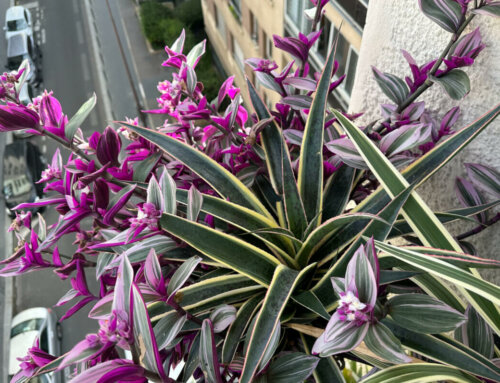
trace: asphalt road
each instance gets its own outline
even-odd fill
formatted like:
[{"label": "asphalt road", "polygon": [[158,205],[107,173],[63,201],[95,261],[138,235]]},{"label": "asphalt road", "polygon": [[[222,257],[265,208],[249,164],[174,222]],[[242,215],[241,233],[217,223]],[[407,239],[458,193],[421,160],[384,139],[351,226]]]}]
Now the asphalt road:
[{"label": "asphalt road", "polygon": [[[88,31],[89,26],[86,21],[82,0],[66,0],[62,1],[44,0],[34,1],[22,0],[17,2],[30,9],[33,15],[35,27],[35,39],[39,44],[43,55],[42,62],[43,84],[39,89],[53,90],[56,97],[60,100],[65,113],[72,116],[78,109],[94,92],[98,93],[99,87]],[[70,288],[69,280],[61,281],[50,269],[31,273],[15,278],[14,287],[15,300],[14,305],[15,312],[36,306],[53,307],[56,303]],[[97,323],[87,318],[88,310],[84,309],[62,323],[63,334],[62,351],[66,352],[88,333],[95,332]],[[89,136],[94,130],[102,130],[106,123],[102,106],[98,104],[83,126],[84,135]],[[53,142],[36,137],[35,141],[50,160],[57,146]],[[71,235],[63,239],[59,245],[62,254],[73,254],[74,247],[70,244],[74,240]],[[44,215],[47,223],[56,222],[58,214],[52,209],[48,209]],[[55,308],[58,318],[62,316],[72,303],[67,306]],[[93,292],[98,293],[98,286],[92,284],[90,288]],[[89,281],[96,280],[90,275]],[[97,93],[98,99],[102,98]]]}]

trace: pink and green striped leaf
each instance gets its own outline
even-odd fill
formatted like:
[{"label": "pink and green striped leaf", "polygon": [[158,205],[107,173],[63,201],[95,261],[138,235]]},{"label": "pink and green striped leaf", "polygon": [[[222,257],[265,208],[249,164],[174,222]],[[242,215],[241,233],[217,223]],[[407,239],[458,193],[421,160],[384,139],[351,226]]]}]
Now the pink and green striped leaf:
[{"label": "pink and green striped leaf", "polygon": [[366,345],[373,353],[387,361],[397,364],[406,363],[412,360],[404,353],[400,342],[385,325],[379,322],[370,326],[369,327],[366,335],[364,341]]},{"label": "pink and green striped leaf", "polygon": [[460,27],[462,18],[461,6],[456,2],[452,0],[419,0],[419,4],[422,12],[429,18],[442,28],[451,33],[455,33]]},{"label": "pink and green striped leaf", "polygon": [[388,312],[391,317],[400,325],[410,330],[421,333],[432,334],[453,331],[464,323],[467,319],[463,314],[455,310],[437,299],[425,294],[401,294],[393,297],[387,302]]},{"label": "pink and green striped leaf", "polygon": [[380,71],[376,68],[372,66],[372,70],[376,81],[379,86],[384,94],[392,101],[397,105],[401,105],[408,96],[409,90],[407,85],[404,80],[403,80],[397,76],[388,73],[384,73]]}]

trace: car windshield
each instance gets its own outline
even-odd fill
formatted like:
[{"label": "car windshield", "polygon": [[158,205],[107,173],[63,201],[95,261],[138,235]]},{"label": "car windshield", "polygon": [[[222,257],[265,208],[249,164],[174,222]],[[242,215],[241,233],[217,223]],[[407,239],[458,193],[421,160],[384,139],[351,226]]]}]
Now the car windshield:
[{"label": "car windshield", "polygon": [[25,20],[23,19],[20,19],[16,20],[12,20],[7,22],[8,31],[17,31],[22,30],[28,27],[28,26]]},{"label": "car windshield", "polygon": [[35,318],[20,323],[12,328],[10,337],[12,338],[24,332],[32,331],[36,331],[40,329],[44,321],[44,319],[40,318]]},{"label": "car windshield", "polygon": [[7,64],[7,68],[10,70],[17,70],[20,66],[24,59],[27,58],[26,55],[20,55],[16,56],[8,57]]}]

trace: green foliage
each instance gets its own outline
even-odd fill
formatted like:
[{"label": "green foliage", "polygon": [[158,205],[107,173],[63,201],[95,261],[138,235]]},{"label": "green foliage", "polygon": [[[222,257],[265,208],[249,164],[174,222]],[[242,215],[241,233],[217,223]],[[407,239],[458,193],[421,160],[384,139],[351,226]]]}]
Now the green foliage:
[{"label": "green foliage", "polygon": [[[200,0],[188,0],[181,3],[173,10],[155,1],[146,1],[141,3],[140,8],[140,15],[143,32],[154,49],[162,49],[167,45],[171,45],[181,33],[184,28],[185,36],[184,53],[186,54],[201,40],[206,38],[204,31],[204,26]],[[196,67],[196,71],[199,82],[203,83],[204,88],[204,92],[209,100],[216,98],[221,82],[221,77],[214,67],[212,53],[209,44],[207,44],[207,50]]]}]

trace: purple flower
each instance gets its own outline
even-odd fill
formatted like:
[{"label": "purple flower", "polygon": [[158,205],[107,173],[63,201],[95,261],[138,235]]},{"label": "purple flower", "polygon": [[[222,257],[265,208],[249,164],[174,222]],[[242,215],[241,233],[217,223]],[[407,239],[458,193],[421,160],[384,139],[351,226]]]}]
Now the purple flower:
[{"label": "purple flower", "polygon": [[52,158],[51,164],[49,164],[47,169],[42,172],[40,180],[37,183],[47,182],[53,179],[62,179],[62,159],[59,148],[57,148]]},{"label": "purple flower", "polygon": [[19,105],[9,102],[5,105],[0,105],[0,132],[4,132],[25,129],[30,129],[37,130],[39,127],[39,123],[40,119],[37,113],[33,110],[19,103]]},{"label": "purple flower", "polygon": [[254,71],[267,73],[269,74],[274,70],[278,68],[278,66],[275,61],[266,59],[256,58],[250,58],[245,61],[246,63],[252,67]]},{"label": "purple flower", "polygon": [[345,278],[332,278],[333,288],[340,297],[338,309],[331,318],[324,332],[316,341],[311,352],[326,356],[350,351],[358,346],[366,335],[368,328],[374,321],[373,313],[377,297],[380,270],[372,238],[365,246],[361,245],[352,258],[347,267]]},{"label": "purple flower", "polygon": [[56,356],[51,355],[39,348],[39,339],[37,338],[33,346],[28,351],[26,356],[18,359],[21,363],[20,364],[20,370],[12,379],[13,383],[14,382],[18,381],[21,377],[28,378],[32,377],[35,373],[37,369],[46,365],[56,359]]},{"label": "purple flower", "polygon": [[138,206],[138,210],[137,217],[131,218],[129,219],[130,225],[131,223],[132,238],[134,238],[147,228],[153,231],[158,230],[158,222],[161,216],[161,211],[157,209],[153,203],[148,203],[146,202],[141,205],[143,206]]},{"label": "purple flower", "polygon": [[39,107],[39,111],[40,117],[42,123],[45,128],[50,127],[55,128],[61,126],[61,121],[64,116],[60,102],[54,97],[52,96],[53,92],[44,91],[40,101]]}]

